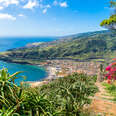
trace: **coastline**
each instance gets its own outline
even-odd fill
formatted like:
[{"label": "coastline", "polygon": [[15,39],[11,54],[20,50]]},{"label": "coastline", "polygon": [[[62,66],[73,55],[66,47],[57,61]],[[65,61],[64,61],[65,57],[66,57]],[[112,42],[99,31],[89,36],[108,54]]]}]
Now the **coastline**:
[{"label": "coastline", "polygon": [[53,67],[49,66],[47,66],[40,64],[42,62],[35,64],[36,63],[22,62],[17,62],[5,60],[0,59],[1,61],[9,63],[13,63],[16,64],[14,63],[19,64],[30,65],[34,65],[39,67],[43,67],[44,68],[46,73],[48,74],[44,77],[43,78],[42,80],[34,81],[26,81],[25,80],[24,85],[25,83],[30,85],[31,87],[35,87],[40,86],[44,84],[46,84],[50,81],[54,79],[53,74],[54,76],[54,71],[52,71]]},{"label": "coastline", "polygon": [[[47,76],[41,81],[29,81],[23,82],[30,85],[29,86],[33,87],[32,88],[44,85],[44,84],[48,84],[49,82],[57,78],[56,75],[56,68],[51,66],[45,66],[45,69],[47,73]],[[42,65],[38,65],[36,66],[40,66]]]},{"label": "coastline", "polygon": [[[16,59],[12,60],[2,60],[3,61],[13,63],[23,64],[34,65],[42,67],[44,67],[46,72],[47,72],[47,73],[46,77],[43,77],[43,80],[33,81],[34,82],[28,81],[24,82],[30,84],[31,87],[35,87],[40,86],[44,84],[46,84],[51,81],[60,77],[63,77],[69,75],[73,73],[82,73],[82,72],[89,75],[96,75],[98,71],[95,69],[99,69],[98,68],[101,63],[99,62],[90,61],[92,62],[87,61],[89,62],[79,62],[72,60],[45,60],[41,61],[39,60],[35,60],[35,61],[30,59],[26,60],[28,62],[24,62],[26,61],[21,59],[19,61]],[[1,60],[1,57],[0,59]],[[17,61],[19,62],[16,62]]]}]

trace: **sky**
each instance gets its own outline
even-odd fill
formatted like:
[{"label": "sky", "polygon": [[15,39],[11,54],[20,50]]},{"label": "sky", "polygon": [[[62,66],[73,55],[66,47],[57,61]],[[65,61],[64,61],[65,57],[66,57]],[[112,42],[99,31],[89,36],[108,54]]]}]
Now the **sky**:
[{"label": "sky", "polygon": [[109,3],[110,0],[0,0],[0,36],[61,36],[73,34],[86,32],[104,30],[99,25],[102,20],[109,17],[110,14]]}]

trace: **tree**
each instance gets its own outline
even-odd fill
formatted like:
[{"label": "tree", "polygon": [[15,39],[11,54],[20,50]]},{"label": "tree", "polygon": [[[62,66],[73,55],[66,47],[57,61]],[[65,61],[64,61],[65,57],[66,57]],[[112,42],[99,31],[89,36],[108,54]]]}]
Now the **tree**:
[{"label": "tree", "polygon": [[104,27],[110,30],[114,30],[115,32],[116,28],[116,1],[110,1],[110,9],[111,7],[114,11],[112,15],[107,19],[105,19],[101,22],[100,26]]},{"label": "tree", "polygon": [[114,1],[110,1],[110,7],[112,8],[116,8],[116,2]]}]

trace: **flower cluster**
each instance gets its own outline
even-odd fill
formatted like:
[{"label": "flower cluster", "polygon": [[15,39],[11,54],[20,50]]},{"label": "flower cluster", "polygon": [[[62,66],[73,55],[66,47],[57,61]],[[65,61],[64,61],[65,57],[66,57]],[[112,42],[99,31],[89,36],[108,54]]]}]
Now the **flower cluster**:
[{"label": "flower cluster", "polygon": [[[105,70],[107,71],[107,74],[104,76],[108,79],[108,83],[111,83],[111,80],[116,80],[116,62],[111,63],[109,66],[107,66]],[[114,59],[112,60],[116,60],[116,58]]]}]

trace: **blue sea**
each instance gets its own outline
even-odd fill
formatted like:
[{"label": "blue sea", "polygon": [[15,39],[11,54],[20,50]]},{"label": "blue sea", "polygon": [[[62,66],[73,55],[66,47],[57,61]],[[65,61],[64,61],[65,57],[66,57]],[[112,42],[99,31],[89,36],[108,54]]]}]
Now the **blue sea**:
[{"label": "blue sea", "polygon": [[27,44],[37,42],[49,42],[55,40],[59,39],[58,38],[52,37],[2,37],[4,38],[0,38],[0,52],[3,51],[5,51],[9,49],[21,47],[25,46]]},{"label": "blue sea", "polygon": [[[2,61],[0,61],[0,69],[4,68],[8,68],[9,73],[12,74],[16,72],[17,71],[23,71],[25,72],[19,75],[20,76],[26,76],[26,79],[24,80],[23,78],[19,78],[16,82],[18,83],[22,81],[35,81],[39,81],[43,79],[47,76],[47,73],[44,67],[30,65],[26,65],[13,63],[9,63]],[[14,48],[22,47],[26,45],[27,44],[35,42],[49,42],[57,39],[58,38],[50,37],[19,37],[21,38],[17,37],[19,38],[15,37],[17,38],[13,37],[13,38],[11,37],[9,38],[0,38],[0,52],[6,51],[6,50]]]}]

